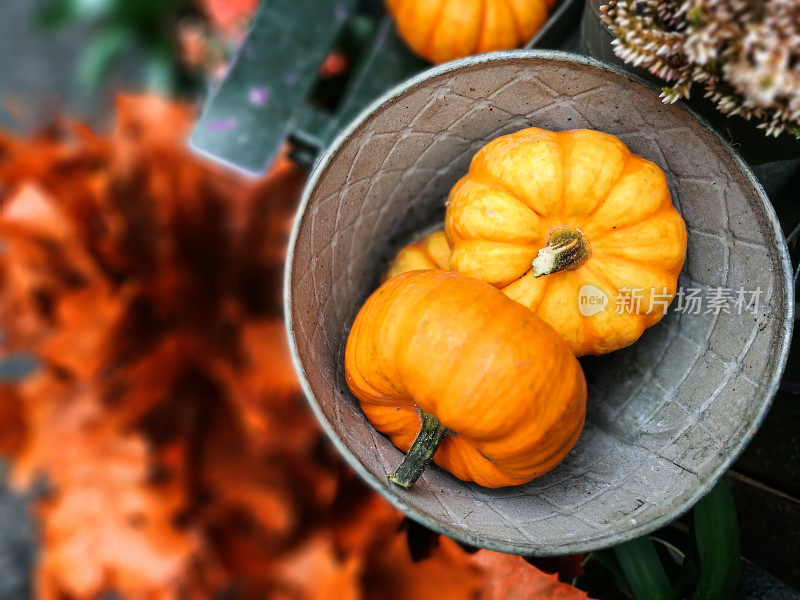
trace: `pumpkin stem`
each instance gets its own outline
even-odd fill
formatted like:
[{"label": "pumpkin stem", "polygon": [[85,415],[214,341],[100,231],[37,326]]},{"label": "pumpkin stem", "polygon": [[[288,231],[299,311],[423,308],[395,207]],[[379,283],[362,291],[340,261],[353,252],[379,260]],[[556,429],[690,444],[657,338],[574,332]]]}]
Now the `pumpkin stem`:
[{"label": "pumpkin stem", "polygon": [[560,226],[550,232],[546,244],[538,253],[532,264],[534,277],[539,277],[561,271],[577,269],[585,263],[591,255],[591,247],[584,235],[579,229],[569,226]]},{"label": "pumpkin stem", "polygon": [[392,473],[388,475],[390,481],[404,488],[408,489],[415,483],[432,459],[444,438],[451,433],[435,416],[420,411],[421,425],[419,433],[399,467]]}]

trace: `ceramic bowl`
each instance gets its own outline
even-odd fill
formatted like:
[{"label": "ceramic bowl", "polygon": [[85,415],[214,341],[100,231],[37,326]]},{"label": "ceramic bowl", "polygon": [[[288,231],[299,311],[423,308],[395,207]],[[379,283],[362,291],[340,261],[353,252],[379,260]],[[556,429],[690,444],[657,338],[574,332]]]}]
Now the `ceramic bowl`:
[{"label": "ceramic bowl", "polygon": [[[590,59],[552,51],[514,51],[477,56],[433,68],[385,95],[342,133],[316,165],[308,183],[292,235],[285,284],[286,317],[295,364],[313,410],[338,449],[365,480],[410,517],[435,530],[470,544],[515,554],[544,555],[585,552],[643,535],[673,520],[707,492],[753,436],[768,408],[786,359],[793,313],[791,273],[784,238],[769,202],[747,166],[714,132],[684,108],[662,104],[656,91],[625,72]],[[531,126],[557,130],[589,127],[619,136],[634,152],[657,163],[666,172],[673,200],[688,226],[688,255],[679,283],[684,289],[697,288],[708,298],[721,289],[760,291],[757,308],[715,312],[708,301],[699,313],[673,310],[631,347],[605,356],[582,359],[588,382],[588,421],[579,441],[559,467],[526,485],[493,490],[460,481],[434,466],[407,492],[385,478],[403,455],[367,422],[344,382],[343,355],[350,324],[398,247],[442,219],[448,189],[465,173],[473,153],[492,138]]]}]

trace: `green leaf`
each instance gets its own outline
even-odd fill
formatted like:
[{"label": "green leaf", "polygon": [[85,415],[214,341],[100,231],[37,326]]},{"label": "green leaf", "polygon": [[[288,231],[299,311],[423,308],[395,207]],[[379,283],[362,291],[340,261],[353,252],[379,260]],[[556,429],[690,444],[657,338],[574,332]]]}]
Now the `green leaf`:
[{"label": "green leaf", "polygon": [[110,30],[97,34],[91,41],[83,52],[78,68],[78,82],[85,88],[90,91],[95,89],[113,65],[115,60],[131,42],[130,33],[121,29],[110,29]]},{"label": "green leaf", "polygon": [[78,20],[79,16],[77,9],[75,0],[52,0],[43,5],[34,12],[34,21],[35,25],[48,29],[55,29],[66,25]]},{"label": "green leaf", "polygon": [[682,565],[673,583],[673,589],[677,598],[686,598],[690,596],[692,591],[696,589],[700,574],[698,561],[699,561],[694,527],[692,525],[689,538],[689,545],[686,551]]},{"label": "green leaf", "polygon": [[644,536],[615,547],[614,551],[627,581],[638,600],[675,600],[672,588],[649,536]]},{"label": "green leaf", "polygon": [[172,95],[175,91],[175,83],[177,78],[176,69],[176,60],[174,50],[169,43],[162,43],[152,47],[147,58],[145,79],[147,87],[150,91],[164,95]]},{"label": "green leaf", "polygon": [[694,523],[700,567],[700,579],[693,600],[726,600],[731,597],[739,577],[740,561],[738,524],[732,495],[726,478],[722,478],[707,496],[694,507]]},{"label": "green leaf", "polygon": [[35,11],[35,23],[39,26],[50,29],[63,27],[79,21],[90,22],[103,18],[113,10],[113,0],[50,0]]},{"label": "green leaf", "polygon": [[112,0],[71,0],[74,6],[78,17],[85,20],[99,19],[113,11],[115,2]]},{"label": "green leaf", "polygon": [[593,552],[590,556],[596,559],[617,581],[625,581],[626,579],[615,553],[612,548]]}]

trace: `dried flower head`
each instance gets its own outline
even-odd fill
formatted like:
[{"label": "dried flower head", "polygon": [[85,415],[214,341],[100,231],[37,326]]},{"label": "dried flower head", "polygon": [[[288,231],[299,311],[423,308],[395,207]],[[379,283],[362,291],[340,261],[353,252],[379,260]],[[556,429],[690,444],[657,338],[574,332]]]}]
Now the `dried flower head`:
[{"label": "dried flower head", "polygon": [[644,67],[671,84],[662,91],[663,101],[672,103],[683,97],[688,98],[692,84],[696,82],[705,86],[705,95],[713,100],[722,113],[758,120],[768,135],[777,136],[787,130],[800,138],[800,3],[796,0],[765,0],[758,2],[743,0],[611,0],[601,8],[603,20],[617,38],[612,42],[617,56],[634,65]]}]

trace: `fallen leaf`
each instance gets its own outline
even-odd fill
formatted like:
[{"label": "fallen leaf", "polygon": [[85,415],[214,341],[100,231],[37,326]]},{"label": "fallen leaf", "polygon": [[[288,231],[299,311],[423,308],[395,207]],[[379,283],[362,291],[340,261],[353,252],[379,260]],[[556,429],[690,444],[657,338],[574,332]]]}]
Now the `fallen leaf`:
[{"label": "fallen leaf", "polygon": [[13,454],[17,452],[24,442],[26,430],[21,396],[16,388],[10,385],[0,385],[0,454]]},{"label": "fallen leaf", "polygon": [[81,438],[59,439],[60,454],[56,459],[58,468],[50,470],[48,498],[39,505],[39,512],[45,518],[43,535],[47,550],[39,567],[39,580],[69,596],[89,599],[100,589],[112,590],[124,595],[165,594],[180,589],[189,562],[196,548],[189,533],[177,531],[173,525],[177,503],[148,482],[148,451],[145,443],[138,435],[119,433],[106,427],[100,418],[96,400],[88,393],[76,397],[61,399],[72,404],[70,411],[62,416],[78,421],[70,425]]},{"label": "fallen leaf", "polygon": [[472,561],[486,573],[487,579],[480,596],[480,600],[588,600],[588,596],[573,586],[560,582],[556,574],[547,574],[527,563],[522,557],[503,554],[486,550],[481,550],[471,557]]},{"label": "fallen leaf", "polygon": [[[0,451],[12,454],[14,485],[25,488],[44,479],[50,493],[35,503],[42,543],[36,575],[37,597],[46,600],[94,600],[114,592],[127,600],[351,600],[446,600],[587,597],[517,558],[481,550],[472,554],[449,539],[403,523],[403,516],[361,481],[328,442],[306,404],[291,362],[282,315],[282,276],[290,228],[305,176],[284,154],[266,177],[254,182],[220,169],[191,153],[184,142],[196,116],[194,108],[154,97],[119,98],[117,128],[100,135],[81,125],[63,123],[32,137],[0,136],[0,304],[5,351],[23,351],[39,360],[35,374],[0,388]],[[255,9],[251,0],[229,10]]]},{"label": "fallen leaf", "polygon": [[328,534],[321,532],[284,558],[277,574],[277,584],[282,588],[280,593],[290,597],[306,600],[359,600],[364,597],[360,589],[360,580],[363,557],[351,554],[342,558],[337,556],[334,544]]},{"label": "fallen leaf", "polygon": [[404,535],[399,534],[399,519],[394,533],[377,537],[375,544],[368,551],[368,561],[364,570],[364,588],[366,597],[384,600],[462,600],[478,597],[484,582],[484,577],[479,566],[450,539],[442,537],[439,544],[426,559],[417,562],[413,561]]}]

